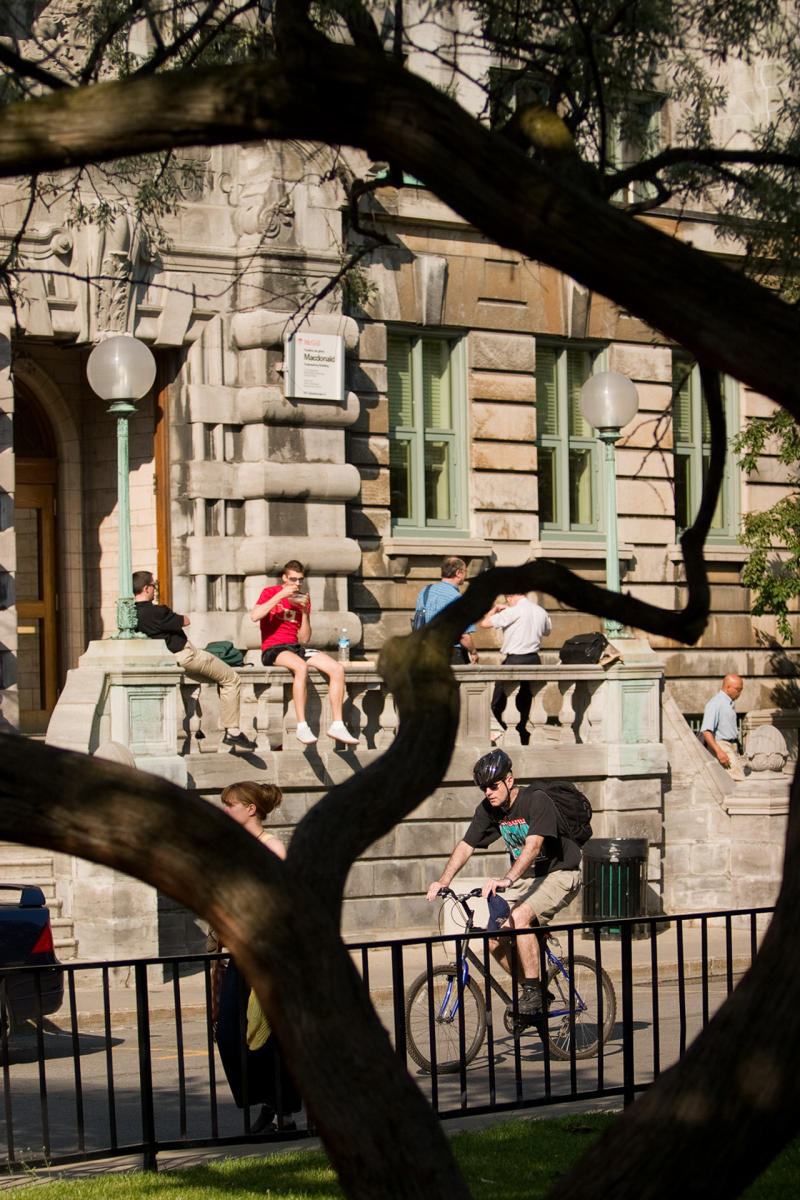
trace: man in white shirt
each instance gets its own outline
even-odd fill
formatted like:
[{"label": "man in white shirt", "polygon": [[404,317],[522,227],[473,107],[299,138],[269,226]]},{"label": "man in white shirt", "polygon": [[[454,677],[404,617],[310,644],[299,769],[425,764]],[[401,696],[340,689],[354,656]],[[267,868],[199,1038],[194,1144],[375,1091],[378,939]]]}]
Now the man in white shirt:
[{"label": "man in white shirt", "polygon": [[[551,633],[551,621],[545,610],[539,605],[532,602],[523,594],[508,594],[505,603],[496,603],[481,621],[481,627],[503,629],[503,665],[526,664],[539,664],[541,660],[538,652],[542,638]],[[521,681],[516,697],[516,705],[519,715],[518,729],[522,744],[528,744],[530,735],[526,727],[533,698],[528,681]],[[492,697],[490,709],[503,730],[507,728],[503,718],[507,697],[504,683],[496,682]]]}]

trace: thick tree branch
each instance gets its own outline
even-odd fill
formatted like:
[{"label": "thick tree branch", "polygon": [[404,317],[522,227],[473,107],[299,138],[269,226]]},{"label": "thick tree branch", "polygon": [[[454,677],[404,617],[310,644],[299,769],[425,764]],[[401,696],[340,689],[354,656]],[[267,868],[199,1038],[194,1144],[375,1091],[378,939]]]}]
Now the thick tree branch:
[{"label": "thick tree branch", "polygon": [[605,194],[613,194],[631,183],[641,181],[654,181],[660,172],[670,167],[707,167],[711,169],[743,165],[763,168],[782,167],[800,173],[800,155],[784,151],[732,150],[692,147],[674,147],[605,177],[601,183]]},{"label": "thick tree branch", "polygon": [[[212,805],[154,776],[43,746],[21,737],[0,734],[0,837],[68,852],[113,867],[145,880],[211,922],[260,997],[313,1121],[338,1172],[346,1194],[359,1200],[468,1200],[468,1193],[434,1114],[397,1057],[339,935],[335,917],[310,887],[305,863],[294,854],[283,864]],[[391,1098],[391,1120],[376,1104],[376,1096]],[[308,852],[324,859],[332,847],[319,843]],[[409,1162],[408,1146],[413,1146],[413,1170]],[[369,802],[380,804],[373,791]]]},{"label": "thick tree branch", "polygon": [[[314,890],[330,904],[340,905],[346,875],[356,858],[412,811],[440,784],[450,761],[458,724],[458,689],[449,665],[453,639],[444,627],[433,623],[414,637],[388,641],[381,652],[379,667],[394,697],[399,719],[399,730],[391,747],[380,759],[330,791],[302,818],[293,837],[288,856],[304,862]],[[313,851],[319,845],[333,845],[335,853],[321,857]]]},{"label": "thick tree branch", "polygon": [[707,473],[703,483],[700,507],[693,525],[683,533],[680,539],[690,596],[704,596],[706,605],[710,606],[710,594],[703,550],[717,505],[723,482],[727,447],[726,426],[719,375],[701,364],[700,371],[702,388],[704,393],[709,420],[711,446]]},{"label": "thick tree branch", "polygon": [[355,45],[379,54],[384,53],[384,48],[372,15],[359,0],[332,0],[333,7],[339,12]]},{"label": "thick tree branch", "polygon": [[279,62],[164,73],[152,78],[105,84],[11,106],[0,115],[0,176],[68,166],[178,145],[209,144],[296,137],[361,146],[375,157],[400,162],[488,237],[566,273],[624,307],[695,353],[699,360],[731,374],[780,402],[800,420],[800,367],[795,313],[767,290],[712,259],[590,194],[577,178],[537,164],[480,125],[449,98],[389,58],[349,46],[332,46],[295,17],[293,51]]},{"label": "thick tree branch", "polygon": [[[306,862],[314,881],[314,890],[338,909],[346,875],[354,860],[434,791],[447,771],[458,722],[458,693],[449,663],[452,647],[468,624],[481,618],[501,593],[543,591],[570,607],[608,617],[687,643],[695,643],[705,628],[711,601],[702,549],[719,495],[725,458],[725,424],[717,375],[703,369],[710,418],[712,450],[698,518],[682,539],[688,594],[685,608],[672,612],[596,586],[556,563],[540,560],[512,568],[495,568],[478,575],[461,598],[446,607],[429,625],[408,637],[391,639],[380,652],[379,667],[395,700],[400,721],[398,734],[392,748],[377,762],[335,788],[305,816],[296,830],[289,853]],[[323,859],[313,855],[314,846],[333,845],[336,852]],[[425,761],[425,774],[419,773],[419,762]],[[378,806],[373,799],[378,791],[382,799]]]}]

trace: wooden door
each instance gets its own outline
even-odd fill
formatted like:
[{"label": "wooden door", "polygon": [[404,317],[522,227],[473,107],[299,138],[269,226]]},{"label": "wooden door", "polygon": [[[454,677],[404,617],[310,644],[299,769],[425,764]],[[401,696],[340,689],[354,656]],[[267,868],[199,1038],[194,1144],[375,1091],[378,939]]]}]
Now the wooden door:
[{"label": "wooden door", "polygon": [[27,472],[18,460],[15,499],[15,528],[17,555],[16,583],[16,603],[18,622],[18,681],[21,733],[43,734],[57,699],[58,679],[57,606],[55,503],[55,481],[46,477],[51,474],[47,460],[38,460]]}]

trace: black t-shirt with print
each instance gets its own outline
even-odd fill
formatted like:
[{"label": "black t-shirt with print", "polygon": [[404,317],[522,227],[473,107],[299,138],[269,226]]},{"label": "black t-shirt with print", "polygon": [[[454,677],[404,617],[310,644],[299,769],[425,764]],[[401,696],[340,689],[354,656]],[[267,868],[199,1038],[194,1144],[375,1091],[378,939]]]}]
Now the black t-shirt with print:
[{"label": "black t-shirt with print", "polygon": [[540,854],[526,874],[539,877],[556,870],[575,869],[580,865],[581,853],[576,843],[565,837],[559,836],[556,811],[550,797],[538,787],[520,787],[511,808],[505,813],[494,807],[485,799],[477,806],[472,821],[462,839],[474,849],[485,849],[501,837],[509,850],[512,862],[518,857],[528,836],[543,836],[544,842]]}]

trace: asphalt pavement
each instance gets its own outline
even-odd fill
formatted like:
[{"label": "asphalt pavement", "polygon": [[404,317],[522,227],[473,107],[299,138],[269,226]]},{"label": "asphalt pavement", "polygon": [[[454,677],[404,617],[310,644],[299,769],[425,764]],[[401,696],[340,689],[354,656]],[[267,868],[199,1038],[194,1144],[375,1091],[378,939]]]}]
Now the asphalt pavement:
[{"label": "asphalt pavement", "polygon": [[[645,1086],[668,1063],[675,1060],[751,962],[754,943],[762,936],[766,917],[755,934],[748,928],[712,918],[702,924],[644,923],[637,932],[657,931],[653,937],[634,937],[630,944],[637,1085]],[[618,1024],[603,1053],[578,1064],[577,1085],[570,1081],[570,1063],[545,1063],[540,1041],[532,1035],[517,1047],[503,1029],[503,1003],[494,1000],[494,1041],[484,1045],[469,1069],[465,1092],[457,1075],[432,1077],[409,1062],[409,1070],[438,1112],[445,1113],[448,1133],[498,1121],[620,1107],[621,1096],[585,1099],[574,1093],[598,1091],[597,1070],[603,1070],[606,1087],[621,1085],[623,1064],[621,1030]],[[47,1064],[52,1144],[69,1145],[72,1108],[72,1036],[79,1036],[87,1135],[102,1150],[109,1113],[103,1083],[107,1055],[113,1055],[120,1147],[139,1141],[139,1039],[136,1024],[137,1000],[134,972],[110,972],[108,1031],[99,970],[77,963],[75,973],[74,1010],[67,1005],[53,1017]],[[182,975],[175,985],[151,965],[146,973],[150,1037],[149,1053],[155,1095],[163,1098],[157,1116],[166,1133],[160,1140],[175,1141],[176,1068],[181,1060],[187,1081],[188,1129],[200,1127],[210,1091],[217,1094],[220,1129],[230,1144],[159,1151],[159,1169],[168,1169],[231,1155],[264,1155],[319,1143],[308,1139],[241,1141],[242,1113],[234,1107],[218,1066],[216,1085],[208,1076],[216,1053],[208,1035],[206,976],[199,963],[193,973]],[[385,942],[351,949],[356,968],[368,975],[370,995],[391,1036],[397,1041],[404,1010],[394,1006],[393,971],[400,967],[402,994],[425,968],[426,950],[410,934],[392,946]],[[39,1087],[35,1038],[11,1066],[13,1104],[3,1128],[14,1131],[17,1155],[41,1145]],[[562,959],[572,953],[600,960],[616,988],[619,1022],[623,948],[619,939],[586,937],[580,927],[558,932]],[[72,1177],[141,1168],[141,1154],[31,1171],[0,1180],[0,1190],[32,1178]],[[493,1094],[508,1106],[523,1097],[533,1107],[502,1113],[457,1116],[460,1107],[489,1107],[486,1077],[491,1065]],[[453,939],[449,937],[431,949],[434,965],[453,959]],[[176,1043],[176,985],[179,992],[183,1045]],[[654,1050],[653,1031],[658,1027],[661,1048]]]}]

